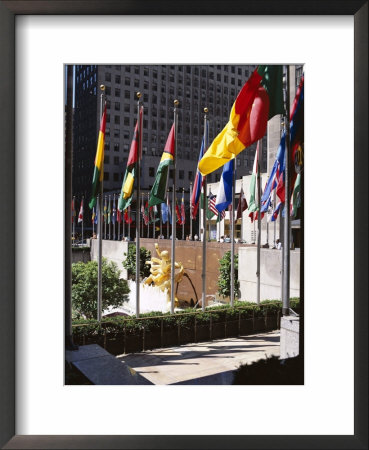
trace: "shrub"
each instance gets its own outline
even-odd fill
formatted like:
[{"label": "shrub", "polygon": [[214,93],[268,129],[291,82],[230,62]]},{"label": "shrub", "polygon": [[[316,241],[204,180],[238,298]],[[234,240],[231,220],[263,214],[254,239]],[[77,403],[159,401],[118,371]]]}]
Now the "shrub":
[{"label": "shrub", "polygon": [[[218,294],[224,298],[230,296],[231,282],[231,251],[227,251],[220,260],[220,274],[218,282]],[[234,296],[239,298],[239,291],[238,268],[238,256],[237,253],[234,257]]]},{"label": "shrub", "polygon": [[[91,261],[86,263],[80,262],[72,264],[72,303],[73,313],[75,317],[85,316],[88,319],[97,319],[97,287],[98,265],[96,261]],[[129,288],[126,280],[120,278],[120,272],[114,262],[108,262],[103,258],[102,265],[102,310],[112,307],[115,308],[121,306],[124,302],[128,300]]]},{"label": "shrub", "polygon": [[[122,263],[124,268],[127,270],[129,279],[135,280],[136,272],[136,245],[128,245],[128,254],[124,253],[126,259]],[[140,247],[140,275],[141,279],[148,277],[150,274],[150,265],[146,264],[146,261],[149,261],[151,258],[151,252],[144,247]]]}]

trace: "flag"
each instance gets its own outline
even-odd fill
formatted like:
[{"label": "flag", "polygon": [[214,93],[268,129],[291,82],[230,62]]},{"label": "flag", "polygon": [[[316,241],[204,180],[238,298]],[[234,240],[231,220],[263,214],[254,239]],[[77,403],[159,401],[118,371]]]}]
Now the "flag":
[{"label": "flag", "polygon": [[115,224],[116,222],[116,215],[115,196],[114,194],[113,202],[112,217],[112,224]]},{"label": "flag", "polygon": [[248,207],[248,206],[244,192],[242,186],[241,188],[238,205],[237,207],[236,218],[235,220],[237,221],[238,219],[242,218],[242,212],[246,210]]},{"label": "flag", "polygon": [[105,196],[104,203],[104,222],[106,223],[108,220],[108,208],[106,202],[106,198]]},{"label": "flag", "polygon": [[[199,205],[200,196],[203,184],[203,178],[198,168],[197,169],[193,189],[190,204],[191,209],[192,219],[196,219],[196,217]],[[200,161],[204,155],[205,147],[208,141],[208,130],[209,126],[207,121],[206,123],[206,128],[205,133],[203,137],[198,160]]]},{"label": "flag", "polygon": [[174,138],[174,124],[173,124],[169,134],[167,140],[160,162],[157,171],[155,181],[150,193],[149,204],[150,207],[154,205],[159,204],[165,201],[167,189],[169,166],[174,163],[174,149],[175,145]]},{"label": "flag", "polygon": [[131,204],[132,198],[138,158],[141,159],[141,155],[138,154],[140,145],[141,134],[142,126],[143,106],[141,105],[139,113],[139,119],[136,124],[128,158],[126,170],[123,181],[118,203],[118,209],[121,211],[125,210]]},{"label": "flag", "polygon": [[275,221],[277,220],[280,209],[283,204],[282,202],[279,202],[273,212],[271,216],[270,221],[274,222]]},{"label": "flag", "polygon": [[208,203],[208,207],[207,218],[210,219],[215,215],[218,215],[218,211],[216,207],[216,196],[211,193],[209,194]]},{"label": "flag", "polygon": [[222,175],[219,184],[219,189],[217,194],[215,208],[220,212],[226,209],[232,202],[232,188],[233,180],[234,162],[234,158],[224,165]]},{"label": "flag", "polygon": [[162,203],[161,204],[161,211],[162,223],[164,223],[165,224],[168,220],[168,207],[166,203],[164,202]]},{"label": "flag", "polygon": [[257,182],[258,166],[259,144],[259,142],[258,142],[255,154],[254,160],[252,177],[250,183],[250,197],[248,209],[251,212],[255,212],[258,208],[258,206],[256,200],[256,186]]},{"label": "flag", "polygon": [[236,155],[263,137],[266,131],[267,121],[276,114],[284,112],[283,101],[282,81],[283,73],[282,66],[260,66],[256,69],[240,91],[232,107],[229,120],[225,127],[214,140],[199,163],[198,167],[202,175],[206,175],[214,171],[226,163]]},{"label": "flag", "polygon": [[297,214],[297,210],[301,205],[301,199],[300,195],[301,183],[301,175],[302,174],[298,173],[296,178],[295,183],[291,197],[290,208],[290,213],[291,217],[295,218]]},{"label": "flag", "polygon": [[145,225],[147,226],[149,223],[148,207],[148,203],[146,200],[146,203],[145,208],[143,204],[142,207],[142,214],[144,221]]},{"label": "flag", "polygon": [[95,223],[95,219],[96,215],[95,211],[95,207],[93,207],[92,215],[91,220],[92,223]]},{"label": "flag", "polygon": [[120,211],[118,207],[117,212],[117,223],[119,223],[119,225],[122,221],[121,211]]},{"label": "flag", "polygon": [[83,200],[82,198],[80,208],[78,216],[78,223],[83,222],[83,212],[84,214],[83,205]]},{"label": "flag", "polygon": [[71,215],[72,219],[71,219],[72,221],[72,225],[73,223],[76,215],[75,206],[74,197],[73,197],[71,205],[71,210],[72,214]]},{"label": "flag", "polygon": [[224,219],[226,213],[225,210],[222,210],[218,215],[217,219],[217,223]]},{"label": "flag", "polygon": [[109,195],[108,209],[107,214],[108,225],[109,224],[111,223],[111,199]]},{"label": "flag", "polygon": [[167,199],[167,205],[169,220],[170,224],[172,224],[172,213],[170,205],[169,196],[168,194]]},{"label": "flag", "polygon": [[98,223],[99,207],[99,202],[97,202],[96,209],[96,213],[94,217],[94,223],[96,224]]},{"label": "flag", "polygon": [[130,216],[130,206],[129,208],[124,210],[124,219],[125,223],[130,224],[132,223],[132,218]]},{"label": "flag", "polygon": [[182,192],[181,208],[181,225],[185,224],[185,208],[184,199],[184,195]]},{"label": "flag", "polygon": [[106,102],[101,120],[100,125],[97,148],[94,165],[95,165],[94,170],[92,184],[92,192],[91,199],[89,205],[90,209],[96,206],[96,202],[97,196],[100,190],[100,187],[103,181],[104,175],[104,145],[106,122]]},{"label": "flag", "polygon": [[178,204],[177,203],[177,198],[176,201],[175,209],[176,209],[177,220],[180,226],[182,224],[180,211],[179,208]]}]

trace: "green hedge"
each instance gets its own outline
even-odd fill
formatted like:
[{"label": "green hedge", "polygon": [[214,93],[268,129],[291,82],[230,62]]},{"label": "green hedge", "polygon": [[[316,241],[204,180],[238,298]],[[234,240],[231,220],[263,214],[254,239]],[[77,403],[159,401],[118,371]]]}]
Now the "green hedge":
[{"label": "green hedge", "polygon": [[[212,319],[212,323],[219,323],[234,320],[238,320],[240,314],[243,319],[253,318],[277,315],[278,310],[281,315],[282,305],[281,301],[275,300],[267,300],[261,302],[260,306],[249,302],[235,302],[235,306],[223,305],[211,307],[207,307],[205,312],[197,310],[190,314],[182,312],[178,312],[172,315],[169,313],[153,312],[139,315],[147,320],[141,320],[134,317],[115,317],[103,319],[101,324],[95,320],[73,320],[73,336],[77,338],[86,337],[97,337],[102,336],[106,333],[109,337],[113,337],[125,331],[127,335],[132,335],[140,333],[144,328],[146,332],[153,332],[161,330],[161,323],[163,323],[163,330],[165,331],[177,329],[178,325],[182,328],[190,328],[194,326],[195,318],[198,325],[208,325]],[[295,312],[299,312],[299,298],[292,298],[290,301],[290,306]]]}]

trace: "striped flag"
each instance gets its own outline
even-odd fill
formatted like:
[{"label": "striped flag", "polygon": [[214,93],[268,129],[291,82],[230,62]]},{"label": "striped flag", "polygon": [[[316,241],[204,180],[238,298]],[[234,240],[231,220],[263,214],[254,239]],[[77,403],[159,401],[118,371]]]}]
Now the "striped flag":
[{"label": "striped flag", "polygon": [[211,193],[209,194],[208,203],[208,210],[212,212],[213,214],[212,213],[211,217],[207,217],[210,219],[213,215],[218,215],[218,211],[216,207],[216,196]]},{"label": "striped flag", "polygon": [[96,204],[97,196],[99,192],[104,176],[104,142],[105,138],[106,118],[106,102],[105,104],[103,114],[101,119],[100,126],[97,148],[95,159],[95,164],[92,183],[92,193],[91,200],[89,204],[91,210]]},{"label": "striped flag", "polygon": [[78,218],[78,223],[83,222],[83,215],[84,211],[83,206],[83,200],[82,198],[81,202]]}]

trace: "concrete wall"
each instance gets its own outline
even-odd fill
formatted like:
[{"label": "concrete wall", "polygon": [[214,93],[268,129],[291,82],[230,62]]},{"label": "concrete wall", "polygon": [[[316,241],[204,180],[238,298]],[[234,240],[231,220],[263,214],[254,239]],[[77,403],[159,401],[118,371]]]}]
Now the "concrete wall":
[{"label": "concrete wall", "polygon": [[90,249],[78,250],[74,250],[72,247],[72,263],[83,262],[85,263],[91,260],[90,253]]},{"label": "concrete wall", "polygon": [[[261,300],[270,299],[281,299],[281,278],[282,256],[282,250],[270,249],[262,249],[260,259],[260,270],[261,276],[260,281],[261,285],[260,290],[260,294]],[[240,246],[239,251],[239,276],[241,296],[241,300],[256,301],[257,278],[256,276],[257,250],[256,246],[251,247]],[[291,250],[290,257],[290,297],[299,297],[300,293],[300,249]]]},{"label": "concrete wall", "polygon": [[[121,272],[121,278],[127,278],[127,270],[123,267],[122,262],[125,258],[124,253],[128,253],[128,242],[120,241],[106,240],[102,240],[102,251],[103,257],[115,262]],[[98,246],[98,239],[91,239],[91,260],[97,260]]]}]

